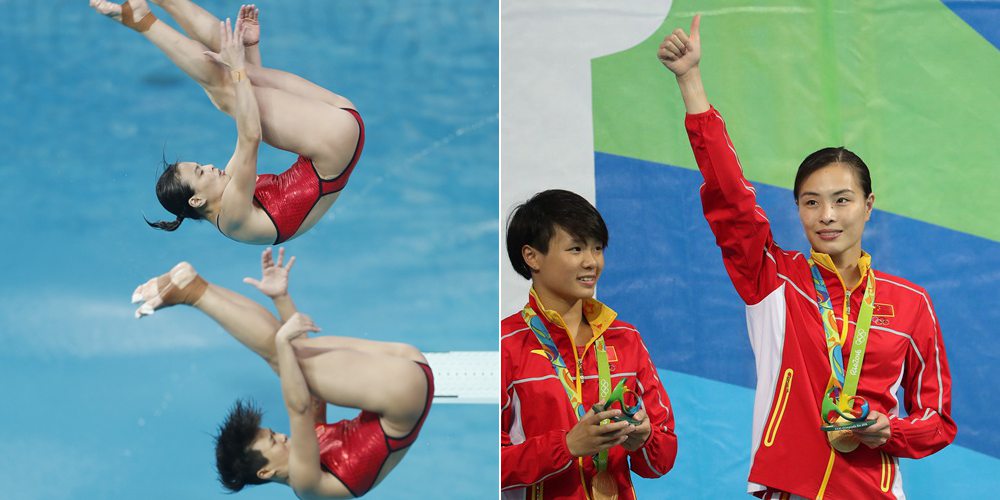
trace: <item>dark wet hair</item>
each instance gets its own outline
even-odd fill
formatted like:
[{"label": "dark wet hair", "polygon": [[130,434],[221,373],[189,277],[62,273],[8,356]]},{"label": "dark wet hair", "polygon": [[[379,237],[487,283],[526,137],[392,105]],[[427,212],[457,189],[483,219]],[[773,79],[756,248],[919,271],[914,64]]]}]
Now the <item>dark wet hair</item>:
[{"label": "dark wet hair", "polygon": [[872,193],[872,185],[870,173],[868,167],[860,157],[851,151],[842,146],[840,147],[827,147],[814,152],[807,156],[800,165],[795,178],[793,191],[794,199],[798,201],[801,186],[812,173],[833,163],[840,163],[850,166],[854,171],[866,198]]},{"label": "dark wet hair", "polygon": [[564,190],[554,189],[538,193],[524,203],[516,207],[508,218],[506,244],[509,259],[515,271],[526,279],[531,279],[531,270],[522,257],[522,247],[528,245],[543,253],[548,253],[548,244],[558,226],[574,237],[585,240],[592,238],[607,246],[609,238],[607,227],[599,212],[591,203],[578,194]]},{"label": "dark wet hair", "polygon": [[240,491],[246,484],[255,485],[269,482],[257,476],[258,471],[267,465],[267,460],[260,451],[250,449],[260,429],[262,412],[252,400],[239,400],[235,402],[215,437],[216,464],[219,480],[225,488],[233,492]]},{"label": "dark wet hair", "polygon": [[203,219],[202,215],[193,207],[189,205],[189,200],[195,193],[191,187],[181,181],[178,168],[178,162],[167,164],[164,160],[164,169],[156,184],[156,195],[162,206],[177,217],[174,221],[159,221],[153,222],[146,219],[147,224],[155,228],[167,231],[173,231],[177,229],[185,218],[194,219]]}]

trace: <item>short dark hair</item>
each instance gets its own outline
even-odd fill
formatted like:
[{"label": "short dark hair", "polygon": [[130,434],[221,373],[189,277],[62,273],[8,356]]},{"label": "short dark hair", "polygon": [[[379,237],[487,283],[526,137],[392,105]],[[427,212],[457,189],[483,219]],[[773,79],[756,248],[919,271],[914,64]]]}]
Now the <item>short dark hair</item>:
[{"label": "short dark hair", "polygon": [[202,215],[193,207],[189,203],[190,198],[195,194],[193,188],[181,181],[179,175],[178,162],[167,164],[164,160],[164,169],[156,184],[156,195],[161,205],[177,217],[174,221],[158,221],[154,222],[146,220],[147,224],[155,228],[167,231],[173,231],[177,229],[185,218],[194,219],[203,219]]},{"label": "short dark hair", "polygon": [[523,259],[522,252],[523,245],[529,245],[544,254],[548,252],[549,241],[555,233],[556,227],[560,227],[574,237],[586,240],[590,238],[600,241],[603,246],[607,246],[609,238],[607,226],[597,209],[588,201],[576,193],[559,189],[553,189],[538,193],[524,203],[515,207],[508,219],[506,241],[508,257],[515,271],[526,279],[531,279],[531,270]]},{"label": "short dark hair", "polygon": [[795,178],[793,194],[797,203],[801,186],[812,173],[833,163],[841,163],[847,165],[853,169],[866,198],[872,193],[872,184],[871,177],[868,167],[860,157],[853,152],[842,146],[840,147],[827,147],[814,152],[807,156],[800,165]]},{"label": "short dark hair", "polygon": [[235,402],[221,425],[215,438],[216,464],[219,480],[225,488],[233,492],[238,492],[246,485],[264,484],[268,481],[257,476],[258,471],[267,465],[267,460],[260,451],[251,448],[260,430],[262,411],[253,401],[240,399]]}]

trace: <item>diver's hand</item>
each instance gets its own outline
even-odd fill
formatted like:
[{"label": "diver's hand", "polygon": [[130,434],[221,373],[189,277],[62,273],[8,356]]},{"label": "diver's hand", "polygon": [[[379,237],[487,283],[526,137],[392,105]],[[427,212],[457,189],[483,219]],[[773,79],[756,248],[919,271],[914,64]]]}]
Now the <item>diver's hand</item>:
[{"label": "diver's hand", "polygon": [[283,265],[284,255],[284,247],[279,248],[277,263],[273,258],[273,251],[272,247],[268,247],[262,252],[261,261],[261,280],[248,277],[244,278],[244,282],[255,287],[264,294],[272,299],[286,295],[288,292],[288,276],[291,268],[295,261],[294,255],[288,259],[287,263]]},{"label": "diver's hand", "polygon": [[210,51],[206,51],[203,53],[217,63],[231,70],[236,71],[245,69],[245,55],[243,35],[243,26],[241,25],[238,30],[233,29],[231,21],[228,17],[225,22],[220,22],[219,28],[220,32],[220,51],[217,53]]},{"label": "diver's hand", "polygon": [[309,316],[301,313],[294,313],[279,329],[275,336],[276,342],[289,342],[309,332],[319,332],[320,330],[313,322]]},{"label": "diver's hand", "polygon": [[243,45],[247,47],[255,45],[260,41],[259,9],[254,5],[243,4],[240,9],[236,23],[235,30],[243,34]]}]

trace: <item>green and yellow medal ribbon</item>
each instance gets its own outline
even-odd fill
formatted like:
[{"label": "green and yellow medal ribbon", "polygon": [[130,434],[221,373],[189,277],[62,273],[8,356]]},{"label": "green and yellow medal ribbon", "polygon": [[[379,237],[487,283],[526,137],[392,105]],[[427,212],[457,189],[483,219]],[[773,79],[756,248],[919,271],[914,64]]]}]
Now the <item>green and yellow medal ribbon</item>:
[{"label": "green and yellow medal ribbon", "polygon": [[829,360],[831,367],[831,375],[821,405],[821,416],[826,425],[822,430],[830,430],[839,417],[857,423],[856,427],[867,418],[870,409],[866,400],[856,394],[870,330],[874,307],[875,287],[875,277],[870,270],[868,277],[858,316],[847,369],[843,365],[843,346],[846,340],[849,326],[849,305],[845,303],[845,313],[842,319],[842,331],[838,332],[836,319],[826,285],[815,262],[810,258],[810,264],[813,281],[817,294],[817,303],[825,333]]}]

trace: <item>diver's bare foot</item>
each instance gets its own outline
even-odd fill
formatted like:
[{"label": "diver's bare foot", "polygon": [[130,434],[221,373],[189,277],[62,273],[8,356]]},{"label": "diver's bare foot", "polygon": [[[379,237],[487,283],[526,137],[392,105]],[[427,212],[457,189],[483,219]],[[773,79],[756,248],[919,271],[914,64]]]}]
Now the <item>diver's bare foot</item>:
[{"label": "diver's bare foot", "polygon": [[121,7],[119,4],[102,0],[90,0],[89,5],[99,13],[105,16],[111,17],[120,22],[121,16]]},{"label": "diver's bare foot", "polygon": [[260,34],[259,17],[259,9],[253,4],[243,4],[240,9],[237,20],[237,25],[242,26],[243,32],[243,43],[245,47],[253,46],[259,43]]},{"label": "diver's bare foot", "polygon": [[170,272],[150,280],[136,288],[132,296],[132,303],[142,303],[135,313],[136,318],[151,314],[158,309],[178,304],[195,305],[204,293],[208,285],[197,273],[191,264],[183,261],[172,268]]},{"label": "diver's bare foot", "polygon": [[[141,32],[147,30],[149,26],[156,20],[155,16],[148,21],[146,19],[147,15],[151,15],[151,10],[145,0],[128,0],[127,3],[131,10],[131,19],[123,19],[123,11],[129,8],[123,8],[123,5],[105,0],[90,0],[90,6],[100,13],[117,21],[121,22],[127,26]],[[144,27],[143,23],[148,23]]]}]

